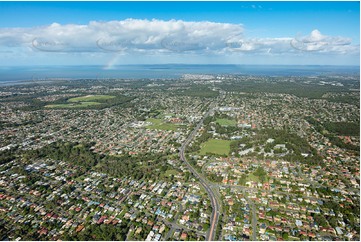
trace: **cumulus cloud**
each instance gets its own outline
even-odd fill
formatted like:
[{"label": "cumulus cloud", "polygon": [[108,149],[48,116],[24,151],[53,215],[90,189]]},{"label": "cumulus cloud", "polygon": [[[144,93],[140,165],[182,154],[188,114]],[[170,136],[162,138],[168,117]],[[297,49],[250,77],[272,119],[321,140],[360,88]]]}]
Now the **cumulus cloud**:
[{"label": "cumulus cloud", "polygon": [[292,38],[286,38],[260,38],[244,39],[238,42],[238,44],[229,44],[230,48],[226,49],[230,52],[234,52],[255,53],[259,54],[266,53],[268,54],[273,53],[273,54],[280,53],[289,53],[294,52],[294,48],[293,50],[290,45],[290,40],[291,42]]},{"label": "cumulus cloud", "polygon": [[41,26],[30,28],[0,28],[0,51],[12,51],[16,49],[33,53],[42,52],[84,53],[93,52],[116,52],[124,54],[130,53],[149,54],[171,54],[175,52],[185,54],[189,53],[196,54],[223,54],[221,55],[240,53],[272,55],[270,54],[290,54],[310,51],[324,53],[335,53],[346,54],[359,53],[359,45],[352,45],[351,39],[343,37],[335,37],[323,35],[320,31],[314,30],[308,35],[304,36],[276,38],[248,38],[244,34],[243,26],[239,24],[208,22],[209,21],[192,22],[177,20],[164,21],[155,19],[151,20],[128,19],[120,21],[111,21],[107,22],[93,21],[85,25],[68,24],[64,25],[56,23],[46,26]]},{"label": "cumulus cloud", "polygon": [[340,53],[342,54],[359,52],[359,45],[352,45],[352,39],[338,36],[335,37],[323,35],[319,30],[315,29],[309,35],[305,36],[299,36],[291,40],[291,46],[296,49],[303,51],[323,52],[326,53]]},{"label": "cumulus cloud", "polygon": [[275,54],[298,54],[304,52],[326,53],[333,54],[355,54],[359,53],[360,49],[360,45],[352,45],[352,39],[338,36],[335,37],[323,35],[319,30],[315,29],[309,35],[303,36],[290,37],[278,38],[261,38],[243,39],[230,45],[229,51],[234,51],[254,53]]},{"label": "cumulus cloud", "polygon": [[75,51],[79,52],[108,51],[139,51],[146,50],[191,51],[205,49],[215,49],[224,47],[226,41],[234,36],[238,36],[243,33],[243,29],[242,25],[209,22],[205,21],[201,22],[189,22],[178,20],[163,21],[159,20],[147,20],[128,19],[121,21],[99,22],[93,21],[86,25],[62,25],[55,23],[47,26],[32,28],[12,28],[1,29],[0,34],[0,45],[8,47],[28,46],[34,50],[51,51]]}]

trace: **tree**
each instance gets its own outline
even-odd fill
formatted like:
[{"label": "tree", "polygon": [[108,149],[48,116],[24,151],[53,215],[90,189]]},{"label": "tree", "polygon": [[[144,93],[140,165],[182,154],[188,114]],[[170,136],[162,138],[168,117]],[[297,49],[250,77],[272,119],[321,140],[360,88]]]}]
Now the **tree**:
[{"label": "tree", "polygon": [[289,239],[289,234],[285,232],[282,233],[282,238],[286,241],[290,240]]},{"label": "tree", "polygon": [[263,183],[266,177],[267,173],[263,168],[264,167],[259,166],[253,174],[256,176],[258,176],[261,182]]}]

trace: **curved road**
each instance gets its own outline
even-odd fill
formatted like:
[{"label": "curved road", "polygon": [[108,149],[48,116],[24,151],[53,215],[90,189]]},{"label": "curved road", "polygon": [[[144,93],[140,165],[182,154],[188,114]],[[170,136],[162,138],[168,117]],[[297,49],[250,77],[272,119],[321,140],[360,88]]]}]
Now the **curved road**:
[{"label": "curved road", "polygon": [[210,114],[213,109],[212,106],[207,113],[206,113],[193,130],[183,144],[180,149],[179,155],[181,160],[186,164],[188,168],[194,176],[198,178],[200,182],[207,192],[209,196],[211,201],[211,205],[213,209],[210,220],[210,228],[208,234],[207,232],[206,240],[210,241],[214,240],[214,239],[219,217],[219,204],[212,189],[203,176],[200,174],[190,165],[185,156],[185,149],[190,142],[193,138],[203,123],[204,119]]}]

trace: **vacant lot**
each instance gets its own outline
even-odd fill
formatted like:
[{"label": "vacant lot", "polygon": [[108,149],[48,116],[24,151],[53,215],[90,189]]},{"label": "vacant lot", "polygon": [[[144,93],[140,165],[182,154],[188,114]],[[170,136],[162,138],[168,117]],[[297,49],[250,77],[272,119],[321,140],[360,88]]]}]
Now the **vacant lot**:
[{"label": "vacant lot", "polygon": [[101,102],[103,102],[109,99],[115,98],[115,96],[105,95],[86,95],[88,96],[83,96],[79,97],[71,98],[67,100],[67,103],[61,104],[53,104],[47,105],[44,107],[49,108],[85,108],[102,104]]},{"label": "vacant lot", "polygon": [[47,105],[44,107],[49,108],[82,108],[97,105],[101,104],[102,103],[94,102],[79,102],[75,103],[71,103],[59,104],[55,104]]},{"label": "vacant lot", "polygon": [[200,155],[205,155],[206,153],[210,153],[222,155],[228,155],[230,148],[231,141],[227,140],[221,140],[211,139],[201,145]]},{"label": "vacant lot", "polygon": [[226,119],[217,119],[216,122],[217,123],[222,126],[234,126],[238,123],[234,120]]},{"label": "vacant lot", "polygon": [[177,126],[175,124],[163,122],[163,120],[159,119],[150,118],[145,121],[150,122],[153,124],[146,127],[149,129],[153,129],[166,130],[173,130],[173,131],[177,130]]},{"label": "vacant lot", "polygon": [[108,99],[115,98],[115,96],[105,95],[86,95],[88,96],[84,96],[72,98],[68,99],[68,102],[84,102],[99,101],[103,101]]}]

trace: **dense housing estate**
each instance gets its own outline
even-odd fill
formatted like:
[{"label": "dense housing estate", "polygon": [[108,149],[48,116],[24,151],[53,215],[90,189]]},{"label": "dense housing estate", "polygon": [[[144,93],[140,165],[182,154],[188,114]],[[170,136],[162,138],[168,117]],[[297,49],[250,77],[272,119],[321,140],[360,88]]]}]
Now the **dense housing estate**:
[{"label": "dense housing estate", "polygon": [[[0,86],[0,238],[4,240],[139,240],[153,241],[174,240],[207,240],[212,235],[217,240],[360,240],[359,98],[359,76],[278,77],[229,75],[201,75],[189,74],[179,79],[146,79],[140,80],[110,79],[62,80]],[[183,151],[186,159],[179,157]]]}]

